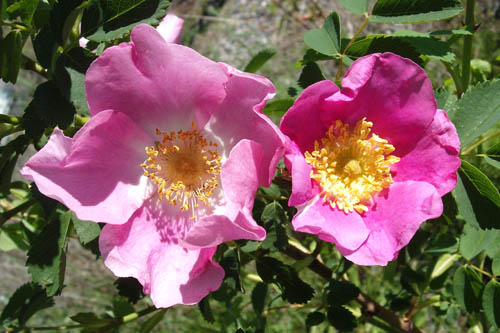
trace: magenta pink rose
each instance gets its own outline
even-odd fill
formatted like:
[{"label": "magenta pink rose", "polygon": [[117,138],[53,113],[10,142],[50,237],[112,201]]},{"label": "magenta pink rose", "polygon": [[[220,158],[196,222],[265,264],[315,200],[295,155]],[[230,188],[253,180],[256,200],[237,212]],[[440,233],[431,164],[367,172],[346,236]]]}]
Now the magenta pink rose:
[{"label": "magenta pink rose", "polygon": [[460,143],[455,128],[444,111],[437,109],[431,83],[422,69],[411,61],[391,53],[368,55],[354,62],[344,77],[341,91],[332,81],[322,81],[306,88],[281,120],[281,129],[288,137],[285,163],[292,175],[292,194],[288,204],[298,207],[298,212],[293,220],[295,230],[318,235],[320,239],[334,243],[346,258],[359,265],[385,265],[396,258],[400,249],[407,245],[423,221],[442,215],[442,196],[453,189],[457,181],[456,172],[460,165],[459,152]]},{"label": "magenta pink rose", "polygon": [[35,182],[42,193],[63,203],[81,219],[107,223],[102,231],[99,241],[101,253],[105,263],[117,276],[137,278],[157,307],[196,303],[221,284],[225,272],[212,258],[218,244],[235,239],[264,240],[266,232],[251,216],[257,186],[269,186],[277,164],[284,152],[285,139],[279,130],[261,111],[265,104],[275,93],[273,85],[264,77],[239,71],[225,64],[213,62],[187,47],[166,42],[153,27],[140,25],[131,32],[131,42],[108,48],[90,67],[86,76],[86,91],[91,118],[71,139],[56,128],[46,146],[28,161],[21,173]]}]

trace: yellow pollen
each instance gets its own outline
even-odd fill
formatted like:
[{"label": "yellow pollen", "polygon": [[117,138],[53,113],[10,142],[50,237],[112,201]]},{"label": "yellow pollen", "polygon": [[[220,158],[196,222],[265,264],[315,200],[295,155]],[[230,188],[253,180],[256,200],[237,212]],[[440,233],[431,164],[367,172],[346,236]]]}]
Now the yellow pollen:
[{"label": "yellow pollen", "polygon": [[371,133],[372,124],[364,118],[356,123],[355,127],[351,131],[348,124],[344,124],[339,120],[329,128],[320,142],[315,141],[313,152],[305,152],[305,161],[313,167],[310,177],[318,183],[322,189],[321,196],[324,202],[328,202],[332,208],[336,207],[348,214],[354,210],[361,214],[369,209],[366,205],[372,196],[391,185],[393,181],[390,170],[392,164],[399,162],[400,158],[390,154],[396,149],[386,140],[381,138],[375,134]]},{"label": "yellow pollen", "polygon": [[156,129],[156,134],[160,137],[160,141],[155,142],[154,146],[145,147],[147,158],[141,165],[144,170],[144,175],[152,180],[157,186],[157,191],[160,201],[164,198],[171,204],[175,206],[179,205],[181,211],[192,210],[193,214],[191,218],[195,219],[195,209],[199,207],[201,203],[209,207],[209,199],[218,185],[218,178],[221,168],[221,158],[217,151],[217,144],[204,138],[196,129],[196,125],[192,122],[192,129],[188,131],[179,130],[166,133]]}]

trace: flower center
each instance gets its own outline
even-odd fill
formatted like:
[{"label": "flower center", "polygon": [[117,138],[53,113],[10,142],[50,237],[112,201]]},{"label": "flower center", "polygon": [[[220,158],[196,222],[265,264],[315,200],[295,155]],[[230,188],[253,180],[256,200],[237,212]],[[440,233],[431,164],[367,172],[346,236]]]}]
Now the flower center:
[{"label": "flower center", "polygon": [[314,146],[314,151],[310,152],[306,151],[304,155],[306,160],[313,168],[310,177],[316,181],[322,188],[321,196],[324,202],[329,201],[331,207],[340,209],[347,213],[357,210],[358,214],[368,210],[366,205],[371,197],[393,183],[390,171],[390,166],[398,162],[401,158],[390,155],[395,149],[388,141],[371,132],[372,124],[364,118],[357,122],[353,130],[350,130],[349,126],[338,119],[334,125],[330,126],[321,142],[315,141]]},{"label": "flower center", "polygon": [[160,202],[164,196],[169,203],[175,206],[179,205],[181,211],[192,210],[194,219],[194,209],[198,208],[201,203],[208,207],[209,198],[218,186],[218,176],[220,172],[221,157],[217,151],[217,144],[209,141],[198,132],[194,123],[192,123],[192,129],[188,131],[179,130],[166,133],[156,129],[156,134],[161,137],[161,141],[157,141],[154,146],[145,147],[148,158],[141,165],[144,170],[144,175],[150,178],[157,186]]}]

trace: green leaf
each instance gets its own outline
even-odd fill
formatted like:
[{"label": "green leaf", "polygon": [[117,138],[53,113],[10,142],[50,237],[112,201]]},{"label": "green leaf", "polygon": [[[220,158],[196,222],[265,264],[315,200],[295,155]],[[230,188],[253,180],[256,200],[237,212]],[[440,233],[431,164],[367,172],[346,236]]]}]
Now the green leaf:
[{"label": "green leaf", "polygon": [[210,306],[210,300],[208,295],[207,297],[205,297],[198,303],[198,307],[202,316],[204,320],[212,324],[215,320],[212,310]]},{"label": "green leaf", "polygon": [[2,39],[0,39],[0,76],[5,82],[9,82],[16,83],[18,74],[21,66],[22,58],[22,49],[26,40],[22,36],[21,32],[17,30],[12,30]]},{"label": "green leaf", "polygon": [[264,283],[257,283],[253,290],[252,291],[251,296],[252,306],[255,312],[259,317],[261,316],[265,306],[265,302],[268,292],[268,285]]},{"label": "green leaf", "polygon": [[368,10],[369,0],[340,0],[341,3],[345,8],[353,13],[362,15],[366,13],[367,13]]},{"label": "green leaf", "polygon": [[500,161],[497,161],[493,159],[488,157],[484,157],[484,161],[491,166],[497,169],[500,169]]},{"label": "green leaf", "polygon": [[0,232],[0,251],[10,251],[15,249],[28,250],[29,246],[29,243],[25,235],[22,227],[22,223],[18,222],[19,223],[10,223],[1,227]]},{"label": "green leaf", "polygon": [[33,27],[37,30],[46,25],[48,25],[50,18],[50,13],[52,9],[52,7],[48,0],[40,0],[42,1],[38,1],[38,5],[36,9],[35,13],[33,17],[32,26]]},{"label": "green leaf", "polygon": [[53,54],[55,50],[56,45],[56,41],[54,35],[51,30],[50,25],[46,25],[32,38],[33,42],[33,48],[37,59],[40,64],[44,67],[48,69],[52,68],[52,60]]},{"label": "green leaf", "polygon": [[254,73],[258,71],[262,66],[276,54],[276,50],[272,49],[265,49],[260,51],[254,56],[253,56],[249,63],[246,65],[243,71],[245,72]]},{"label": "green leaf", "polygon": [[500,121],[500,80],[497,79],[492,81],[487,81],[470,88],[457,103],[457,112],[450,118],[455,125],[463,148],[467,147],[470,144],[478,137],[483,134],[491,127]]},{"label": "green leaf", "polygon": [[453,253],[457,252],[458,248],[458,242],[454,235],[447,234],[443,234],[432,240],[429,245],[425,250],[424,253],[434,254],[445,253]]},{"label": "green leaf", "polygon": [[486,286],[483,293],[482,302],[483,308],[487,318],[490,323],[496,328],[500,328],[500,283],[492,279]]},{"label": "green leaf", "polygon": [[261,245],[263,249],[285,249],[288,245],[288,238],[286,232],[286,226],[288,222],[283,208],[278,202],[274,201],[267,205],[266,205],[261,216],[261,219],[267,232],[266,238]]},{"label": "green leaf", "polygon": [[306,320],[306,326],[309,327],[316,326],[320,324],[325,320],[325,316],[322,312],[318,311],[315,311],[308,314]]},{"label": "green leaf", "polygon": [[500,212],[500,194],[489,178],[478,169],[463,159],[462,164],[459,170],[459,178],[454,193],[460,215],[468,222],[477,227],[486,228],[493,228],[500,229],[500,222],[498,219]]},{"label": "green leaf", "polygon": [[32,276],[34,282],[38,282],[47,287],[47,295],[51,296],[60,294],[64,281],[66,261],[66,249],[68,236],[70,229],[70,220],[71,212],[68,211],[60,215],[59,219],[50,222],[43,228],[40,234],[36,236],[28,253],[28,257],[27,261],[28,271]]},{"label": "green leaf", "polygon": [[446,111],[446,112],[451,119],[453,117],[457,107],[457,98],[455,93],[450,90],[446,89],[440,89],[436,91],[435,92],[435,96],[437,104],[437,108]]},{"label": "green leaf", "polygon": [[486,151],[486,155],[495,160],[500,162],[500,142],[492,146]]},{"label": "green leaf", "polygon": [[496,254],[498,255],[493,259],[492,264],[492,272],[495,276],[499,276],[500,274],[500,254]]},{"label": "green leaf", "polygon": [[32,315],[39,311],[52,306],[54,302],[52,297],[47,296],[46,290],[42,288],[39,284],[32,282],[23,285],[16,290],[14,294],[10,297],[9,301],[3,310],[0,317],[0,323],[5,325],[9,322],[17,319],[20,326],[23,326]]},{"label": "green leaf", "polygon": [[219,301],[226,302],[233,297],[239,292],[243,291],[241,284],[239,273],[240,273],[240,263],[238,254],[237,250],[233,249],[227,249],[224,253],[219,263],[225,271],[225,275],[223,283],[221,287],[216,291],[212,294],[214,298]]},{"label": "green leaf", "polygon": [[135,311],[134,307],[124,298],[119,296],[115,297],[114,297],[112,302],[113,308],[113,314],[115,318],[117,318],[125,316],[131,313],[134,313]]},{"label": "green leaf", "polygon": [[94,313],[90,312],[80,312],[75,315],[70,317],[73,321],[77,322],[83,325],[87,328],[90,329],[94,329],[103,328],[108,326],[113,323],[113,319],[109,319],[107,318],[105,319],[97,317]]},{"label": "green leaf", "polygon": [[55,200],[44,195],[39,191],[35,183],[31,183],[30,188],[30,193],[33,198],[40,204],[44,212],[46,219],[50,219],[49,218],[55,210],[59,203]]},{"label": "green leaf", "polygon": [[468,312],[478,312],[481,308],[481,297],[483,286],[481,279],[476,272],[472,269],[466,266],[461,266],[455,273],[453,280],[453,289],[455,297],[460,305]]},{"label": "green leaf", "polygon": [[50,13],[49,26],[55,40],[59,45],[64,46],[66,42],[67,36],[67,28],[65,29],[70,23],[66,21],[73,19],[71,17],[72,12],[84,1],[82,0],[60,0],[55,2],[52,9]]},{"label": "green leaf", "polygon": [[166,13],[166,9],[171,2],[167,0],[99,0],[93,2],[86,11],[83,16],[81,30],[83,35],[91,41],[100,42],[107,42],[122,38],[129,33],[136,26],[142,23],[152,25],[157,25]]},{"label": "green leaf", "polygon": [[140,298],[144,297],[142,284],[140,284],[138,280],[132,277],[121,277],[115,280],[114,284],[118,291],[119,295],[124,297],[131,303],[135,304]]},{"label": "green leaf", "polygon": [[449,63],[455,62],[455,55],[448,44],[438,39],[434,38],[428,33],[422,33],[409,30],[398,30],[392,34],[392,36],[399,37],[403,40],[409,42],[414,48],[415,46],[416,51],[430,58],[430,59],[434,59]]},{"label": "green leaf", "polygon": [[342,332],[345,331],[350,331],[354,330],[357,326],[357,321],[351,311],[346,308],[342,306],[333,306],[328,308],[327,317],[330,323],[337,329]]},{"label": "green leaf", "polygon": [[424,290],[426,281],[424,275],[411,269],[411,268],[407,266],[403,270],[401,276],[401,283],[402,287],[414,295],[421,295]]},{"label": "green leaf", "polygon": [[496,240],[488,247],[485,250],[485,252],[490,259],[494,259],[495,257],[500,256],[500,235],[498,235]]},{"label": "green leaf", "polygon": [[360,292],[359,288],[350,282],[344,281],[330,280],[328,288],[327,301],[329,305],[342,305],[346,304],[352,300],[356,299]]},{"label": "green leaf", "polygon": [[263,110],[263,112],[267,115],[272,119],[274,123],[279,124],[280,120],[287,110],[293,105],[294,101],[294,99],[290,98],[284,98],[282,99],[274,99],[268,102]]},{"label": "green leaf", "polygon": [[75,106],[76,110],[81,114],[90,115],[86,99],[85,88],[85,74],[89,66],[97,57],[92,52],[80,47],[73,48],[67,53],[59,57],[56,68],[56,78],[57,84],[62,95]]},{"label": "green leaf", "polygon": [[15,168],[17,164],[18,158],[24,153],[29,143],[28,139],[25,135],[21,135],[16,138],[0,148],[0,193],[7,195],[10,193],[11,182],[13,173]]},{"label": "green leaf", "polygon": [[411,0],[378,0],[373,8],[370,18],[370,22],[391,23],[396,23],[400,24],[409,23],[415,23],[446,19],[458,15],[463,9],[459,0],[421,0],[417,1]]},{"label": "green leaf", "polygon": [[445,35],[473,35],[473,33],[468,30],[464,29],[452,29],[450,30],[439,30],[431,32],[430,31],[430,35],[434,36]]},{"label": "green leaf", "polygon": [[370,35],[358,39],[345,51],[348,56],[356,59],[369,54],[387,52],[391,52],[410,59],[421,65],[424,61],[420,58],[420,54],[412,44],[400,38],[383,35]]},{"label": "green leaf", "polygon": [[308,49],[305,53],[301,61],[300,62],[300,66],[305,66],[307,63],[319,61],[330,60],[335,59],[335,57],[333,56],[326,55],[318,52],[313,49]]},{"label": "green leaf", "polygon": [[71,218],[76,231],[79,237],[80,241],[83,245],[87,244],[99,237],[101,230],[98,224],[94,222],[88,221],[84,221],[79,219],[73,214]]},{"label": "green leaf", "polygon": [[308,284],[301,280],[293,267],[289,266],[274,258],[270,257],[262,257],[257,260],[256,267],[259,275],[265,283],[275,283],[282,292],[282,298],[293,304],[302,304],[307,302],[314,296],[314,289]]},{"label": "green leaf", "polygon": [[454,254],[446,253],[442,255],[441,255],[436,262],[430,276],[431,281],[432,280],[440,276],[446,272],[460,257],[458,254]]},{"label": "green leaf", "polygon": [[463,218],[474,226],[480,228],[493,228],[500,229],[500,221],[497,219],[500,213],[499,204],[499,195],[498,191],[488,178],[482,172],[465,160],[462,160],[462,165],[459,171],[457,186],[453,191],[457,204],[458,210]]},{"label": "green leaf", "polygon": [[10,17],[14,19],[18,16],[20,17],[22,22],[27,25],[31,25],[31,22],[38,5],[38,0],[19,0],[7,8],[7,12],[8,12]]},{"label": "green leaf", "polygon": [[140,333],[147,333],[152,332],[153,328],[159,323],[162,321],[166,313],[167,309],[161,309],[158,311],[152,316],[141,326]]},{"label": "green leaf", "polygon": [[332,56],[339,54],[341,42],[340,39],[340,19],[337,13],[333,11],[326,19],[321,29],[313,29],[307,32],[304,36],[304,40],[307,45],[318,52],[323,54]]},{"label": "green leaf", "polygon": [[298,83],[300,87],[304,88],[304,89],[313,84],[320,81],[325,80],[325,78],[319,67],[316,63],[312,62],[310,62],[305,65],[299,78]]},{"label": "green leaf", "polygon": [[[57,85],[54,81],[46,81],[38,86],[35,91],[33,99],[27,108],[23,117],[23,127],[27,129],[27,134],[34,135],[41,134],[39,129],[49,127],[58,127],[64,130],[72,123],[75,112],[76,111],[74,105],[67,100],[61,93]],[[31,133],[28,129],[33,129]]]},{"label": "green leaf", "polygon": [[466,260],[471,260],[483,250],[490,246],[497,238],[500,234],[500,230],[486,230],[478,229],[474,227],[469,224],[465,224],[464,229],[460,238],[460,244],[459,248],[460,252]]}]

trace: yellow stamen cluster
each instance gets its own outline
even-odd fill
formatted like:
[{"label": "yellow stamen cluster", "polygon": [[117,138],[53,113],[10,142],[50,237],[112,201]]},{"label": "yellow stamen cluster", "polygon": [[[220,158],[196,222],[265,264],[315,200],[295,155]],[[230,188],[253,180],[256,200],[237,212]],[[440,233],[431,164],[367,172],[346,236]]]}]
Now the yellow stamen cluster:
[{"label": "yellow stamen cluster", "polygon": [[217,151],[217,144],[204,138],[196,129],[196,125],[192,122],[192,129],[188,131],[179,130],[166,133],[156,129],[156,134],[161,137],[161,141],[157,141],[154,146],[145,147],[148,158],[140,165],[144,170],[144,175],[150,178],[157,186],[157,191],[160,202],[164,197],[174,206],[180,205],[181,211],[193,210],[193,219],[195,215],[195,210],[202,202],[205,206],[209,206],[209,198],[218,186],[218,178],[221,168],[221,158]]},{"label": "yellow stamen cluster", "polygon": [[337,207],[347,213],[356,210],[359,214],[368,210],[366,205],[372,196],[391,185],[393,181],[390,171],[390,166],[398,162],[400,158],[390,154],[396,149],[386,140],[381,138],[375,134],[371,134],[372,123],[364,118],[357,122],[353,130],[349,129],[349,124],[344,124],[338,119],[334,125],[330,126],[321,142],[315,141],[313,152],[304,152],[306,162],[312,165],[311,178],[318,182],[322,189],[321,195],[324,202],[328,202],[332,208]]}]

